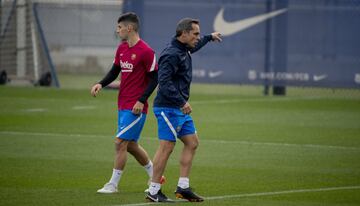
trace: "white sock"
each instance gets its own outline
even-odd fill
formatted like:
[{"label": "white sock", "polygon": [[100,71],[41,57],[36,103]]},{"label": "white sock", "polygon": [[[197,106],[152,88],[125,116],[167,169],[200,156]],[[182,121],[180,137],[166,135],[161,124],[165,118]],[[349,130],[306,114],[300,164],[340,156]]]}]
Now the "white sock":
[{"label": "white sock", "polygon": [[157,183],[151,182],[149,187],[149,191],[151,195],[154,195],[158,193],[158,192],[161,188],[161,184],[159,183]]},{"label": "white sock", "polygon": [[113,169],[112,177],[111,178],[109,182],[117,186],[119,182],[123,172],[122,170]]},{"label": "white sock", "polygon": [[152,177],[153,173],[153,164],[151,160],[150,160],[148,164],[144,166],[144,168],[150,178]]},{"label": "white sock", "polygon": [[183,189],[189,188],[189,178],[187,177],[180,177],[178,182],[178,186]]},{"label": "white sock", "polygon": [[158,193],[161,188],[161,184],[159,183],[151,182],[149,187],[149,191],[151,195],[154,195]]}]

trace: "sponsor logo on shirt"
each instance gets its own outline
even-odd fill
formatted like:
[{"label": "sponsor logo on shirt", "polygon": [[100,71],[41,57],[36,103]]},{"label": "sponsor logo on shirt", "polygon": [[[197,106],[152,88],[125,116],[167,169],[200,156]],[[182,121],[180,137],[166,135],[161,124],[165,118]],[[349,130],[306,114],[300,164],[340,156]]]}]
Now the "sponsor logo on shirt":
[{"label": "sponsor logo on shirt", "polygon": [[120,60],[120,65],[122,69],[122,72],[132,72],[133,70],[133,64],[132,64],[127,61],[124,62]]}]

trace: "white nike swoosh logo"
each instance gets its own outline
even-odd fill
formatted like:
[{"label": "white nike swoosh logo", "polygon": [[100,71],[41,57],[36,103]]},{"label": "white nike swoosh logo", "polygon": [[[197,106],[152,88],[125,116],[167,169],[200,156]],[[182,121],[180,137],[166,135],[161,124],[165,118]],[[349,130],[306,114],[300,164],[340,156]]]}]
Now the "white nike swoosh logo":
[{"label": "white nike swoosh logo", "polygon": [[314,81],[319,81],[324,79],[327,78],[327,75],[325,74],[321,75],[314,75],[313,78]]},{"label": "white nike swoosh logo", "polygon": [[228,22],[224,19],[223,15],[224,11],[223,7],[216,16],[214,22],[214,30],[219,32],[224,36],[228,36],[244,30],[248,28],[256,25],[266,20],[274,17],[283,13],[287,11],[287,9],[282,9],[271,12],[240,20],[232,22]]},{"label": "white nike swoosh logo", "polygon": [[150,195],[146,196],[155,202],[159,202],[158,196],[156,199],[150,196]]},{"label": "white nike swoosh logo", "polygon": [[360,73],[355,73],[355,79],[354,77],[355,83],[360,84]]},{"label": "white nike swoosh logo", "polygon": [[224,71],[214,71],[216,72],[209,71],[208,75],[210,79],[211,78],[214,78],[221,75],[223,72]]}]

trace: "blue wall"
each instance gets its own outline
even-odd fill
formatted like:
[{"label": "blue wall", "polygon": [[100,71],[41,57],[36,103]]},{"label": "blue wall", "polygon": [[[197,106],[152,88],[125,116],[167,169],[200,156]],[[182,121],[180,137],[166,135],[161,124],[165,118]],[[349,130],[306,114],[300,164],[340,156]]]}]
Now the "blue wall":
[{"label": "blue wall", "polygon": [[[199,82],[233,83],[244,84],[262,84],[266,83],[274,85],[316,86],[327,87],[360,88],[360,1],[348,0],[268,0],[271,6],[270,12],[285,9],[284,12],[261,22],[257,23],[246,29],[229,35],[225,35],[221,44],[211,43],[193,55],[194,81]],[[267,1],[263,0],[177,0],[159,0],[143,1],[133,0],[125,2],[129,11],[135,8],[128,5],[132,2],[142,7],[142,36],[156,51],[158,56],[174,34],[177,22],[182,18],[187,17],[198,18],[201,23],[201,33],[206,34],[214,31],[214,24],[215,18],[222,8],[224,9],[222,26],[242,20],[268,13],[266,9]],[[266,51],[268,56],[268,65],[265,61]],[[269,66],[269,71],[265,72],[265,65]],[[266,23],[268,26],[269,32],[266,32]],[[228,33],[223,28],[222,33]],[[266,50],[266,44],[270,47]]]}]

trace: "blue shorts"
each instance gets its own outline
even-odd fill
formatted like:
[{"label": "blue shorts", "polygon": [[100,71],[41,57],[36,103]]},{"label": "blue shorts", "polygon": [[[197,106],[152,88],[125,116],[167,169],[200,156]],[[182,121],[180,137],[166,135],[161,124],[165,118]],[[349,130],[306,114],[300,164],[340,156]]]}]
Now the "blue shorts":
[{"label": "blue shorts", "polygon": [[118,130],[115,137],[130,141],[134,141],[137,142],[140,137],[140,134],[144,125],[146,118],[146,114],[144,113],[139,114],[141,115],[137,115],[133,114],[131,110],[119,110],[118,113]]},{"label": "blue shorts", "polygon": [[196,130],[192,119],[190,115],[184,114],[183,114],[181,110],[176,108],[160,107],[154,107],[153,110],[158,122],[158,135],[160,140],[165,140],[169,141],[176,142],[176,138],[180,138],[186,135],[192,134],[196,134]]}]

